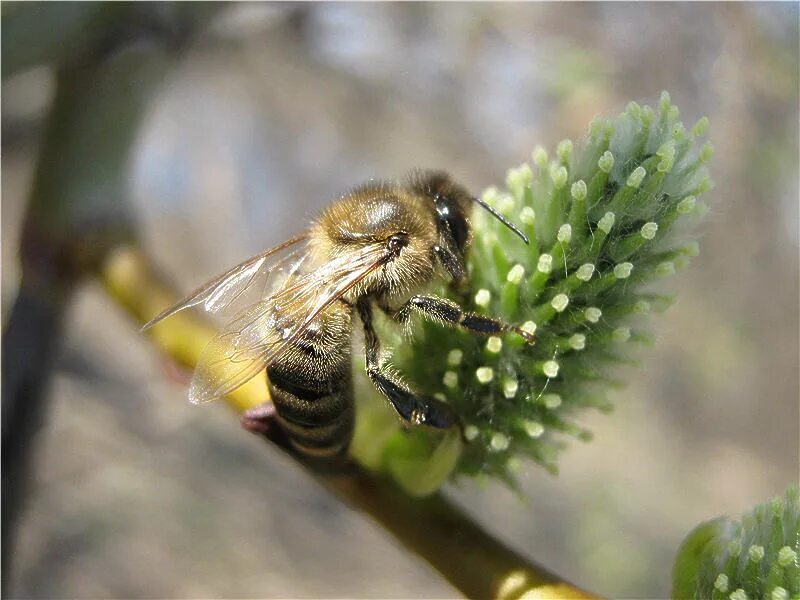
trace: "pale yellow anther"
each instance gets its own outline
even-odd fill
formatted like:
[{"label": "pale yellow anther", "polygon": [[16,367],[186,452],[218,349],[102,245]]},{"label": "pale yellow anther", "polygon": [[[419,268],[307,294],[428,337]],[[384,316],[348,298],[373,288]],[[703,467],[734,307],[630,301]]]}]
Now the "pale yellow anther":
[{"label": "pale yellow anther", "polygon": [[532,225],[535,221],[535,212],[533,208],[528,206],[524,206],[521,210],[519,215],[521,222],[527,225]]},{"label": "pale yellow anther", "polygon": [[487,341],[486,346],[487,350],[492,353],[499,353],[502,348],[502,339],[496,336],[491,336]]},{"label": "pale yellow anther", "polygon": [[660,276],[668,276],[674,274],[676,270],[675,265],[672,261],[666,261],[658,264],[656,268],[656,273]]},{"label": "pale yellow anther", "polygon": [[488,306],[491,300],[491,294],[489,290],[483,288],[478,290],[476,294],[474,299],[476,305],[484,307]]},{"label": "pale yellow anther", "polygon": [[584,334],[576,333],[571,336],[568,341],[570,347],[574,350],[584,350],[586,342],[586,337]]},{"label": "pale yellow anther", "polygon": [[557,235],[557,240],[562,243],[568,243],[571,241],[572,233],[572,228],[570,224],[563,224],[559,229]]},{"label": "pale yellow anther", "polygon": [[525,430],[528,436],[532,438],[538,438],[542,436],[545,430],[544,426],[540,423],[536,421],[525,421],[524,426]]},{"label": "pale yellow anther", "polygon": [[575,274],[576,278],[580,280],[585,282],[590,280],[595,270],[595,265],[591,263],[586,263],[577,268]]},{"label": "pale yellow anther", "polygon": [[560,395],[556,393],[549,393],[543,395],[541,400],[545,407],[549,409],[554,409],[559,407],[562,403],[562,399]]},{"label": "pale yellow anther", "polygon": [[592,323],[598,323],[602,315],[602,311],[596,307],[587,307],[584,312],[584,314],[587,320]]},{"label": "pale yellow anther", "polygon": [[632,263],[628,262],[624,262],[616,265],[613,270],[614,276],[618,279],[625,279],[629,277],[632,271],[633,267]]},{"label": "pale yellow anther", "polygon": [[492,450],[498,452],[506,450],[509,446],[509,438],[501,432],[497,432],[492,435],[490,442],[490,446]]},{"label": "pale yellow anther", "polygon": [[788,591],[784,588],[779,586],[775,586],[777,587],[773,588],[770,594],[770,600],[789,600],[789,595]]},{"label": "pale yellow anther", "polygon": [[507,282],[514,284],[519,284],[522,280],[524,276],[525,272],[524,268],[521,264],[516,264],[508,271],[507,276]]},{"label": "pale yellow anther", "polygon": [[544,253],[539,256],[537,267],[538,271],[545,273],[550,273],[552,269],[552,265],[553,259],[552,255]]},{"label": "pale yellow anther", "polygon": [[476,376],[479,382],[484,384],[488,383],[492,380],[494,376],[494,372],[491,367],[483,366],[476,369]]},{"label": "pale yellow anther", "polygon": [[513,398],[516,394],[518,390],[518,382],[513,379],[506,379],[503,384],[503,393],[505,397],[509,399]]},{"label": "pale yellow anther", "polygon": [[656,234],[658,230],[658,224],[654,222],[647,222],[641,227],[640,232],[641,236],[646,240],[650,240],[654,239]]},{"label": "pale yellow anther", "polygon": [[507,214],[511,213],[515,207],[515,201],[513,197],[509,194],[501,194],[498,201],[498,208],[502,213]]},{"label": "pale yellow anther", "polygon": [[563,312],[569,304],[569,299],[566,294],[560,293],[555,296],[551,301],[551,306],[558,312]]},{"label": "pale yellow anther", "polygon": [[546,150],[541,146],[536,146],[532,153],[532,160],[538,167],[543,168],[547,166],[548,162],[548,154]]},{"label": "pale yellow anther", "polygon": [[630,339],[631,333],[630,328],[626,327],[619,327],[612,332],[612,337],[614,341],[622,343],[626,342]]},{"label": "pale yellow anther", "polygon": [[542,370],[545,375],[550,378],[553,378],[557,376],[560,368],[559,364],[554,360],[547,360],[543,365]]},{"label": "pale yellow anther", "polygon": [[444,385],[450,388],[455,388],[458,383],[458,376],[456,372],[452,371],[446,371],[443,377],[443,381]]},{"label": "pale yellow anther", "polygon": [[609,233],[614,224],[615,220],[615,213],[608,211],[598,222],[597,227],[602,231],[607,234]]},{"label": "pale yellow anther", "polygon": [[497,187],[491,186],[485,190],[481,196],[481,199],[488,204],[492,206],[496,204],[498,197],[499,193]]},{"label": "pale yellow anther", "polygon": [[452,366],[456,366],[460,364],[462,360],[463,356],[462,350],[458,349],[452,349],[448,354],[447,363]]}]

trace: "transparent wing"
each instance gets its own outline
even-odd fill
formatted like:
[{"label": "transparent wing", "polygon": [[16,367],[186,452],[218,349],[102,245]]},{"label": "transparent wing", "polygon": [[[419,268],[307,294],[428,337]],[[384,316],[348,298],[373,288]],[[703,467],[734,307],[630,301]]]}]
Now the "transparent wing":
[{"label": "transparent wing", "polygon": [[202,304],[206,312],[219,312],[228,308],[259,280],[261,275],[268,275],[289,266],[293,266],[302,262],[304,247],[297,245],[308,240],[308,235],[300,235],[250,258],[203,285],[185,298],[161,312],[142,327],[143,332],[159,322],[187,308]]},{"label": "transparent wing", "polygon": [[290,347],[292,343],[330,305],[386,262],[389,256],[384,246],[376,245],[344,253],[316,268],[296,273],[285,279],[282,286],[261,301],[252,305],[235,316],[208,345],[201,355],[190,386],[189,397],[192,403],[204,403],[229,393],[251,379]]}]

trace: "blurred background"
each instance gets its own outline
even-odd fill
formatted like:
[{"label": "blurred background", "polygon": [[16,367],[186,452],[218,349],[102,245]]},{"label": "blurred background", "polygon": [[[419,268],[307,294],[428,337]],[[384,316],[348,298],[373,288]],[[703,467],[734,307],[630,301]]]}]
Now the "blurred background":
[{"label": "blurred background", "polygon": [[[609,597],[665,597],[676,547],[695,524],[721,514],[737,515],[797,481],[800,457],[798,364],[798,4],[233,4],[207,7],[155,5],[145,28],[120,27],[112,19],[84,18],[57,4],[40,5],[34,23],[52,18],[59,36],[98,39],[90,60],[157,65],[125,88],[109,85],[121,107],[87,126],[96,140],[130,124],[133,144],[121,188],[98,193],[81,218],[86,223],[124,201],[149,256],[185,291],[245,257],[299,232],[313,214],[351,186],[370,177],[393,178],[416,166],[445,168],[475,191],[503,181],[506,169],[529,159],[535,143],[552,148],[564,136],[578,140],[595,114],[615,115],[630,101],[656,103],[662,89],[669,90],[687,126],[707,114],[714,146],[712,210],[702,228],[701,255],[668,283],[679,299],[670,311],[653,319],[657,343],[642,353],[642,367],[623,372],[631,385],[617,393],[613,415],[584,414],[596,440],[565,451],[557,478],[526,464],[523,500],[498,484],[465,481],[446,492],[484,526],[534,560],[584,588]],[[192,407],[161,357],[98,284],[88,281],[76,290],[66,314],[43,426],[38,433],[6,591],[13,597],[453,597],[455,592],[378,528],[331,497],[285,457],[239,429],[237,419],[225,406]],[[9,53],[25,54],[35,41],[6,31],[16,7],[4,3],[2,110],[2,309],[5,324],[19,285],[19,242],[46,122],[58,88],[94,95],[69,38],[55,40],[47,58],[25,56],[9,69]],[[102,160],[64,175],[94,181],[104,173]],[[4,347],[4,370],[15,349]],[[129,110],[141,96],[143,113]]]}]

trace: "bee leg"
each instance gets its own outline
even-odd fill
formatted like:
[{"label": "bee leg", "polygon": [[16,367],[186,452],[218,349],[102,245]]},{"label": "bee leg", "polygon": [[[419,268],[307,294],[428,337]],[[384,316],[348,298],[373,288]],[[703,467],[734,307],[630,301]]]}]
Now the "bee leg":
[{"label": "bee leg", "polygon": [[249,432],[264,436],[279,445],[284,447],[288,447],[289,443],[284,431],[277,421],[275,407],[273,403],[268,401],[247,410],[242,413],[240,422],[242,427]]},{"label": "bee leg", "polygon": [[529,344],[534,344],[534,336],[529,332],[498,319],[464,311],[459,305],[452,301],[434,296],[416,295],[409,299],[407,303],[398,311],[397,318],[402,321],[407,320],[411,311],[417,311],[424,316],[452,326],[459,326],[471,332],[482,335],[493,335],[508,332],[514,332],[521,336]]},{"label": "bee leg", "polygon": [[277,420],[275,407],[272,402],[268,401],[242,412],[240,423],[242,428],[254,434],[263,436],[273,443],[287,451],[291,451],[291,445],[285,431],[280,425]]},{"label": "bee leg", "polygon": [[243,412],[240,421],[242,427],[246,430],[254,433],[265,434],[275,423],[276,410],[272,402],[265,402]]},{"label": "bee leg", "polygon": [[446,403],[436,399],[416,394],[389,374],[382,370],[380,363],[380,342],[372,325],[372,313],[369,301],[365,299],[358,302],[357,308],[364,327],[365,341],[366,365],[367,373],[373,384],[380,393],[388,399],[396,411],[404,421],[416,425],[421,425],[438,429],[447,429],[458,424],[458,420],[454,412]]}]

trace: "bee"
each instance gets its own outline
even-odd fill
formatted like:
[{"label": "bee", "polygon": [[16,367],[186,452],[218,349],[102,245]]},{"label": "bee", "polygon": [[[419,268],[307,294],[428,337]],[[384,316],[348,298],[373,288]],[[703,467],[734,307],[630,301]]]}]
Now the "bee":
[{"label": "bee", "polygon": [[367,377],[406,424],[444,430],[460,424],[448,403],[417,393],[384,367],[380,341],[372,323],[375,307],[404,324],[412,313],[484,336],[514,331],[533,344],[529,333],[500,319],[464,311],[456,302],[423,293],[438,274],[462,284],[466,277],[465,256],[473,235],[469,217],[474,205],[482,207],[527,243],[529,239],[506,218],[441,171],[413,171],[402,184],[371,181],[340,197],[323,211],[306,232],[250,258],[213,279],[145,324],[144,330],[186,308],[201,305],[208,312],[227,310],[249,290],[263,290],[258,299],[236,312],[202,352],[190,384],[189,397],[192,403],[203,403],[224,396],[266,369],[273,408],[266,414],[275,419],[294,450],[310,463],[327,464],[345,461],[353,433],[355,416],[351,371],[351,339],[357,316],[363,328]]}]

